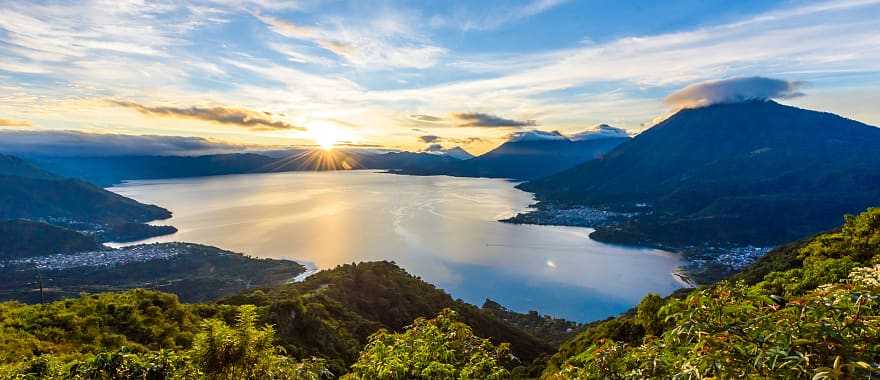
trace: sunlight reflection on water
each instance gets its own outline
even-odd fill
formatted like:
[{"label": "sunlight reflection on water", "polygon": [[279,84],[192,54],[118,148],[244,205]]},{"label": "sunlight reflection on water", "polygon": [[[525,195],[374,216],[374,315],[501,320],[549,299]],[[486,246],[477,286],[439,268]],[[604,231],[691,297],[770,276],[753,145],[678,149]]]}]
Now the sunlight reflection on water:
[{"label": "sunlight reflection on water", "polygon": [[677,255],[657,250],[607,245],[590,240],[588,228],[504,224],[495,220],[525,209],[534,201],[531,194],[517,190],[509,180],[404,176],[362,171],[235,175],[197,178],[129,182],[110,190],[141,201],[160,205],[173,211],[175,217],[158,223],[175,225],[179,233],[152,239],[145,242],[186,241],[207,244],[260,257],[291,258],[314,263],[319,269],[356,261],[393,260],[412,273],[450,292],[453,296],[480,305],[487,297],[518,311],[535,310],[580,321],[600,319],[627,309],[650,291],[666,295],[680,286],[672,274],[682,262]]}]

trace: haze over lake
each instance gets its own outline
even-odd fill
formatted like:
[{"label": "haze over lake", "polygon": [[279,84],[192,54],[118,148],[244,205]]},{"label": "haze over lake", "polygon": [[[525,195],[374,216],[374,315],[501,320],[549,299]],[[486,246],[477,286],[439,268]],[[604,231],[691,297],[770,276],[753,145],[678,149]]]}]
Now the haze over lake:
[{"label": "haze over lake", "polygon": [[158,223],[175,225],[180,232],[143,242],[187,241],[212,245],[258,257],[287,258],[325,268],[358,261],[391,260],[423,279],[450,292],[454,297],[479,305],[488,297],[517,311],[532,310],[580,321],[600,319],[626,310],[651,291],[666,295],[681,286],[672,274],[682,262],[677,255],[659,250],[613,246],[590,240],[588,228],[518,225],[496,222],[528,207],[534,200],[531,194],[515,189],[510,181],[488,179],[405,176],[365,171],[342,171],[236,175],[180,179],[128,182],[110,190],[137,200],[162,206],[174,212],[174,217]]}]

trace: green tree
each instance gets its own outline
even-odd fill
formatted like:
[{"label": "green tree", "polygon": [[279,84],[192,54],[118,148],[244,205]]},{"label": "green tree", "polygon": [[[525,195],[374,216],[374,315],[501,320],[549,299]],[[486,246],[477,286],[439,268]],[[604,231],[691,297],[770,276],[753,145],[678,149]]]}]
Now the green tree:
[{"label": "green tree", "polygon": [[275,332],[272,326],[256,327],[257,315],[254,305],[245,305],[240,307],[235,327],[229,327],[222,320],[212,319],[204,322],[203,332],[197,335],[193,347],[190,352],[193,360],[207,379],[291,379],[316,380],[328,374],[319,361],[312,360],[300,363],[284,355],[282,349],[274,345]]},{"label": "green tree", "polygon": [[443,379],[505,379],[510,377],[510,373],[503,365],[512,359],[508,344],[494,345],[487,340],[474,336],[470,327],[463,323],[457,321],[455,311],[446,308],[435,318],[431,320],[419,318],[404,333],[392,333],[382,330],[373,335],[349,374],[344,378],[350,380]]},{"label": "green tree", "polygon": [[662,332],[663,322],[658,315],[659,310],[664,304],[663,300],[658,294],[651,293],[644,298],[638,305],[636,313],[636,320],[638,324],[642,326],[648,335],[656,335]]}]

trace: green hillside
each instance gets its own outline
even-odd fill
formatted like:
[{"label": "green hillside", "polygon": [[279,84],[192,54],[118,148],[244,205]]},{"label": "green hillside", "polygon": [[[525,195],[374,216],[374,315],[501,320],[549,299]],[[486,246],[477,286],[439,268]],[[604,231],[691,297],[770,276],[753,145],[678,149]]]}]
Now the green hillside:
[{"label": "green hillside", "polygon": [[72,253],[100,249],[101,245],[92,237],[84,235],[74,231],[42,223],[23,220],[11,220],[9,221],[0,221],[0,260],[5,260],[64,253]]},{"label": "green hillside", "polygon": [[[0,366],[19,373],[32,367],[52,365],[55,370],[63,372],[77,366],[94,366],[96,361],[112,359],[130,366],[169,365],[175,371],[187,369],[205,370],[205,363],[194,361],[195,350],[210,325],[219,323],[205,321],[214,318],[234,326],[237,314],[249,308],[254,308],[254,326],[272,325],[272,352],[284,352],[288,361],[332,372],[334,377],[347,373],[353,364],[361,362],[361,371],[369,371],[364,366],[364,347],[373,347],[380,342],[411,336],[407,329],[419,318],[429,319],[444,314],[442,318],[427,323],[474,335],[458,336],[468,345],[488,350],[499,362],[486,368],[536,376],[540,370],[541,359],[555,349],[541,340],[505,323],[476,307],[452,299],[448,294],[410,275],[392,263],[374,262],[343,266],[319,273],[304,282],[245,292],[217,303],[184,304],[175,295],[147,290],[132,290],[121,293],[101,293],[71,298],[42,306],[8,302],[0,305]],[[513,353],[495,357],[495,346]],[[426,344],[445,345],[445,341],[437,340]],[[113,378],[143,378],[138,376],[121,375]]]},{"label": "green hillside", "polygon": [[647,296],[636,309],[620,317],[591,325],[580,335],[564,344],[550,361],[544,379],[703,378],[868,378],[880,371],[877,364],[880,355],[880,210],[876,208],[854,217],[847,217],[845,225],[838,231],[825,233],[799,243],[777,249],[745,271],[716,285],[665,299],[654,296]]}]

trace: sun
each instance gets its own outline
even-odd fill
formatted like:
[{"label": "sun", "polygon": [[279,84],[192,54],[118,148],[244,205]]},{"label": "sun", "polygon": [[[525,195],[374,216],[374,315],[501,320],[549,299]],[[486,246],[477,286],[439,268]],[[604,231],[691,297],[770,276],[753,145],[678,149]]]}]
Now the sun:
[{"label": "sun", "polygon": [[333,149],[335,145],[339,143],[341,139],[341,133],[336,127],[329,124],[322,124],[310,128],[309,133],[311,137],[320,148],[324,150],[329,150]]}]

